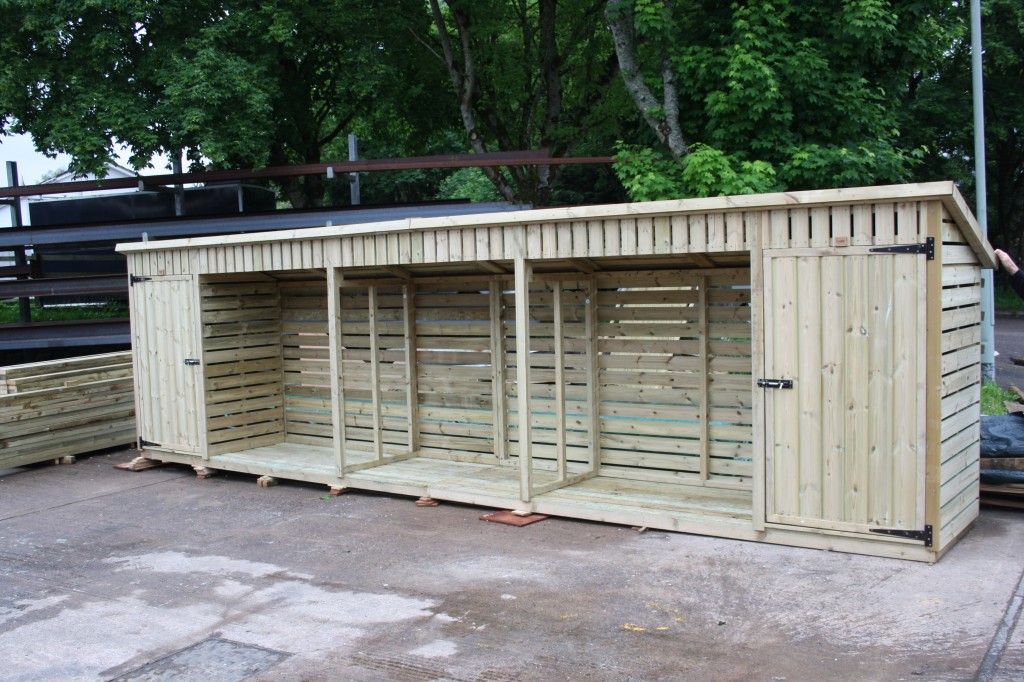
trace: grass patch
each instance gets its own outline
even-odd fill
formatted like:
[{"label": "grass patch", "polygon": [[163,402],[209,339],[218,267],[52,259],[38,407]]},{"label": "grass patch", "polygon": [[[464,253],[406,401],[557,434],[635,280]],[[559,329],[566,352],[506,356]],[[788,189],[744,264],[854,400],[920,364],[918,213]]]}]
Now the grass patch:
[{"label": "grass patch", "polygon": [[1004,282],[997,280],[993,288],[993,292],[994,308],[998,310],[1024,310],[1024,299],[1017,295],[1009,285]]},{"label": "grass patch", "polygon": [[1017,401],[1018,397],[1016,393],[1002,389],[992,381],[984,383],[981,390],[981,413],[988,416],[1007,414],[1003,401]]},{"label": "grass patch", "polygon": [[[32,306],[31,316],[33,322],[49,322],[94,319],[127,318],[129,314],[128,305],[122,302],[109,302],[105,304],[54,306],[41,307],[37,305]],[[16,301],[0,303],[0,323],[20,323],[20,310],[19,305]]]}]

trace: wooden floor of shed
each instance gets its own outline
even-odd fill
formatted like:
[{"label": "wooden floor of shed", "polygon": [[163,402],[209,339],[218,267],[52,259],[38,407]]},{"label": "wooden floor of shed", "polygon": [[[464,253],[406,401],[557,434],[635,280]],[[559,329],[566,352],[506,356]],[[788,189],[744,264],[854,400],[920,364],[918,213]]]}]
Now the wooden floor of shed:
[{"label": "wooden floor of shed", "polygon": [[[749,491],[708,488],[693,484],[641,481],[600,475],[572,485],[536,496],[528,504],[520,501],[520,472],[516,467],[416,457],[345,474],[344,485],[351,488],[451,501],[504,509],[520,509],[566,517],[754,540],[756,534],[752,529],[752,495]],[[213,456],[205,465],[212,468],[338,485],[332,450],[324,447],[282,443],[276,445]],[[534,486],[542,486],[554,479],[554,472],[536,469],[533,473]],[[369,458],[369,453],[349,453],[346,462],[353,464]]]}]

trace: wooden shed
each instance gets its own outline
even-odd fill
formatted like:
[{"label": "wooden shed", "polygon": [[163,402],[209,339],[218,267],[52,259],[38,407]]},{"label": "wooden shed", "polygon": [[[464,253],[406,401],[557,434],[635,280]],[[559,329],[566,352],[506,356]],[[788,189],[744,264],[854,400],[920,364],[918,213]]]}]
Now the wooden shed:
[{"label": "wooden shed", "polygon": [[936,183],[553,209],[119,245],[129,263],[138,427],[147,458],[191,464],[199,471],[229,470],[361,489],[730,538],[933,561],[968,530],[978,513],[981,269],[994,266],[993,253],[953,183]]}]

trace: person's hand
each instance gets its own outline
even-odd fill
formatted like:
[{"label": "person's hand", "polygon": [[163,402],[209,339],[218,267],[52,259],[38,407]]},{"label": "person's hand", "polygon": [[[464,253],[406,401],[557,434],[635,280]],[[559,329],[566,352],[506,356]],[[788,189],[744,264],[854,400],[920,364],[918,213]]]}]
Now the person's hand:
[{"label": "person's hand", "polygon": [[1000,249],[996,249],[994,253],[998,261],[1007,272],[1009,275],[1013,276],[1019,269],[1012,259],[1007,253]]}]

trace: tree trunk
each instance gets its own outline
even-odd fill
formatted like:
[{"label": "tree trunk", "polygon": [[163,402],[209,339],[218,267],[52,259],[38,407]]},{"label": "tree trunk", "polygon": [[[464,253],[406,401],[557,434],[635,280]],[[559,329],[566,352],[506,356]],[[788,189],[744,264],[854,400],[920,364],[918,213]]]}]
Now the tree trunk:
[{"label": "tree trunk", "polygon": [[682,133],[680,125],[678,95],[675,83],[675,77],[668,54],[662,56],[661,73],[663,85],[663,101],[659,101],[647,85],[638,62],[632,4],[631,0],[608,0],[605,10],[605,16],[612,34],[620,70],[627,89],[645,121],[677,162],[681,162],[684,157],[689,154],[689,148]]}]

